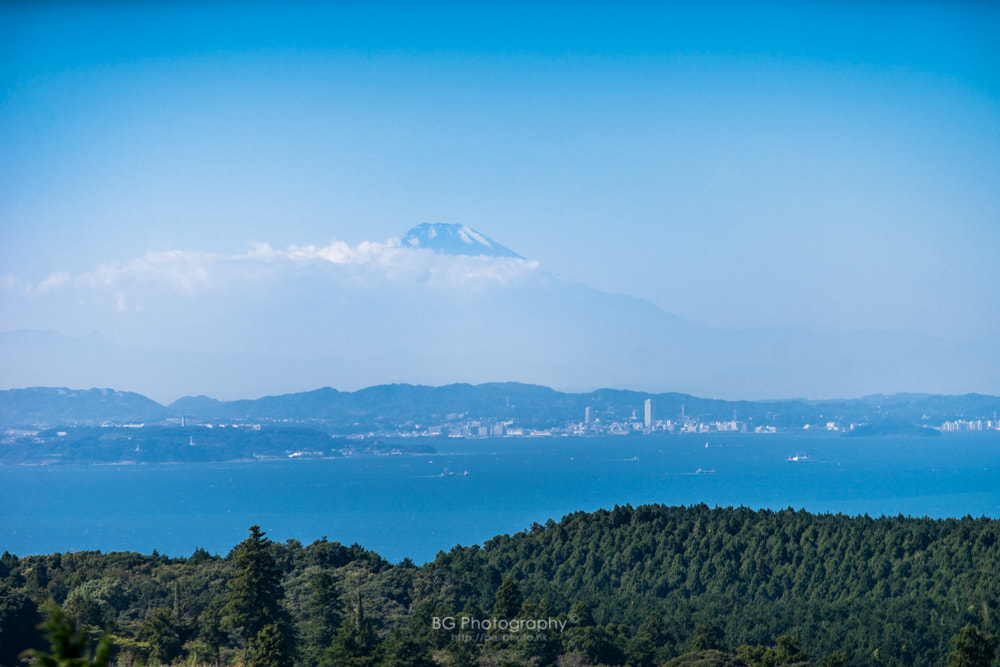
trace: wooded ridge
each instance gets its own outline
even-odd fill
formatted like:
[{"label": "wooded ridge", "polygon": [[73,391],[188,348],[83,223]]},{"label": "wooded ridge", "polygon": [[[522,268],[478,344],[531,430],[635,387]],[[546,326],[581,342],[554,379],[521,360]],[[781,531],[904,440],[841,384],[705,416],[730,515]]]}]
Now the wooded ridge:
[{"label": "wooded ridge", "polygon": [[95,637],[109,627],[114,654],[120,662],[339,665],[607,664],[612,665],[944,664],[955,651],[986,647],[993,656],[1000,577],[1000,522],[990,519],[855,518],[806,512],[648,505],[574,514],[472,547],[455,546],[419,568],[407,560],[394,565],[357,545],[347,546],[323,538],[305,546],[295,540],[273,544],[259,528],[224,558],[198,549],[190,558],[168,558],[155,554],[84,552],[18,557],[5,552],[0,560],[0,665],[10,667],[19,650],[45,644],[34,628],[49,598]]}]

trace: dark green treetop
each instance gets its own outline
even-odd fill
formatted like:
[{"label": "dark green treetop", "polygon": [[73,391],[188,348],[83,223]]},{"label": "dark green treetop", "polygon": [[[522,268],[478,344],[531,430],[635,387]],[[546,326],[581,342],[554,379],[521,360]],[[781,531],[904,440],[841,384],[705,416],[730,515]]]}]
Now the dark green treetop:
[{"label": "dark green treetop", "polygon": [[523,599],[516,583],[511,579],[505,579],[496,591],[496,598],[493,610],[493,614],[498,618],[507,619],[512,619],[516,617],[521,609]]},{"label": "dark green treetop", "polygon": [[951,644],[956,648],[948,655],[948,667],[989,667],[992,663],[995,656],[995,636],[983,633],[972,625],[966,625],[956,636],[951,639]]}]

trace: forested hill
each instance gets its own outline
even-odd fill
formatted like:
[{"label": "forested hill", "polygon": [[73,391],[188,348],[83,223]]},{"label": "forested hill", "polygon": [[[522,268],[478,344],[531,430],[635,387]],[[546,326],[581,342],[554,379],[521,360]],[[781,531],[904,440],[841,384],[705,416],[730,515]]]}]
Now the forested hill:
[{"label": "forested hill", "polygon": [[[0,638],[8,657],[16,646],[40,641],[29,625],[37,622],[36,605],[50,597],[93,633],[110,624],[119,660],[235,664],[259,654],[265,645],[303,665],[498,665],[502,664],[711,665],[944,665],[954,649],[988,659],[954,664],[987,665],[999,629],[1000,521],[984,519],[943,520],[812,515],[805,512],[649,506],[575,514],[473,547],[457,547],[419,568],[408,562],[393,565],[358,546],[346,547],[330,541],[272,543],[256,531],[224,559],[199,550],[188,560],[133,554],[89,552],[0,558]],[[559,630],[488,637],[441,627],[441,619],[558,619]]]},{"label": "forested hill", "polygon": [[995,634],[1000,628],[996,614],[1000,587],[1000,522],[990,519],[943,520],[815,515],[803,512],[698,507],[643,506],[569,515],[560,522],[489,540],[483,547],[460,548],[438,556],[433,565],[457,574],[472,573],[494,583],[511,576],[523,589],[559,610],[582,600],[601,620],[635,625],[655,611],[682,646],[700,622],[718,625],[727,645],[772,643],[778,635],[793,634],[812,657],[843,649],[855,664],[868,664],[875,651],[888,664],[941,664],[948,650],[948,639],[966,624],[979,623]]}]

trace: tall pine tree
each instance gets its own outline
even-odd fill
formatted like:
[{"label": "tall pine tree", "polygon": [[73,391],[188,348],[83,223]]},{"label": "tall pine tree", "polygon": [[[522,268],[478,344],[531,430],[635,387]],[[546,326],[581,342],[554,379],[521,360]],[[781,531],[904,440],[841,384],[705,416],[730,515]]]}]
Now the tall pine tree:
[{"label": "tall pine tree", "polygon": [[319,667],[373,667],[381,662],[378,639],[371,624],[365,616],[359,585],[357,593],[355,618],[347,621],[342,624],[330,647],[326,650],[320,660]]},{"label": "tall pine tree", "polygon": [[333,579],[329,573],[320,570],[313,578],[310,584],[310,592],[305,611],[307,619],[303,625],[301,635],[302,644],[300,653],[302,664],[308,667],[312,667],[318,663],[322,654],[331,644],[341,624],[341,617],[343,610],[343,604],[338,593]]},{"label": "tall pine tree", "polygon": [[250,536],[234,549],[234,572],[229,582],[229,591],[223,611],[222,627],[242,637],[248,658],[254,658],[264,653],[268,654],[267,664],[279,667],[292,664],[294,649],[294,636],[290,617],[284,605],[284,593],[281,582],[281,573],[268,549],[270,542],[257,525],[250,527]]}]

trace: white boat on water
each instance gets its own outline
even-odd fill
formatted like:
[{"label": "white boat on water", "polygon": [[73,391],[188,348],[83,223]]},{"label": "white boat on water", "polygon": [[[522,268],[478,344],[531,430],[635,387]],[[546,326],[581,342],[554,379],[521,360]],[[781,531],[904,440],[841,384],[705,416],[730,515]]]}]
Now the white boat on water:
[{"label": "white boat on water", "polygon": [[809,459],[808,455],[804,454],[797,453],[797,454],[788,456],[787,462],[794,462],[805,461]]}]

